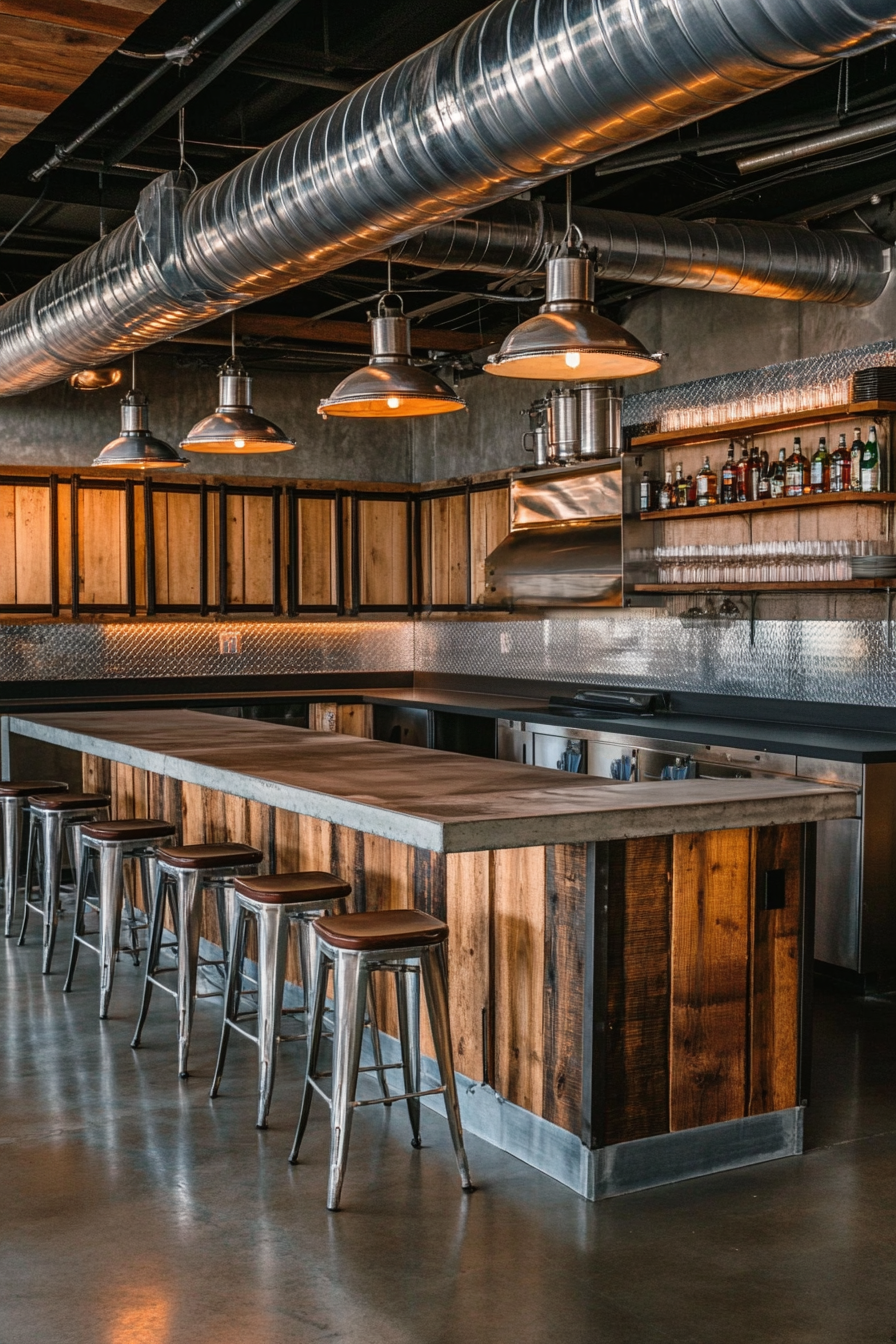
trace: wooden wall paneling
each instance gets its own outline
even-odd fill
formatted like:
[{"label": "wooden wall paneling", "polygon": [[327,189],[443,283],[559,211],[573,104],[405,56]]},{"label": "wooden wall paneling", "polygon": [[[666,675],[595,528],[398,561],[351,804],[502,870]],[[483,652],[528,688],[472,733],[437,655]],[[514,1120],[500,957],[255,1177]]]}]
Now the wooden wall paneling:
[{"label": "wooden wall paneling", "polygon": [[449,925],[449,1008],[454,1054],[458,1071],[474,1080],[494,1084],[495,1074],[492,990],[492,861],[489,852],[475,852],[432,857],[444,859],[445,873],[446,921]]},{"label": "wooden wall paneling", "polygon": [[209,608],[214,609],[219,605],[219,571],[218,566],[220,515],[219,498],[216,491],[210,489],[205,498],[207,545],[205,558],[206,580]]},{"label": "wooden wall paneling", "polygon": [[544,1015],[543,991],[545,960],[545,848],[531,848],[495,851],[492,885],[494,921],[493,1019],[496,1091],[511,1101],[536,1114],[541,1114],[544,1084]]},{"label": "wooden wall paneling", "polygon": [[371,738],[373,734],[373,706],[364,704],[340,704],[336,702],[315,702],[308,705],[308,725],[311,731],[337,733],[358,737]]},{"label": "wooden wall paneling", "polygon": [[440,920],[447,921],[447,855],[421,849],[415,849],[414,854],[414,891],[416,908]]},{"label": "wooden wall paneling", "polygon": [[419,515],[420,583],[420,590],[417,596],[419,604],[425,608],[431,606],[435,600],[433,596],[433,501],[424,499],[418,502]]},{"label": "wooden wall paneling", "polygon": [[[168,602],[175,605],[198,605],[200,601],[200,519],[201,499],[199,495],[180,493],[170,493],[165,496],[167,503],[167,526],[166,549],[168,577]],[[157,557],[161,547],[157,541]]]},{"label": "wooden wall paneling", "polygon": [[84,605],[115,606],[127,602],[126,520],[124,490],[90,489],[79,491],[80,510],[78,534],[79,551],[80,600]]},{"label": "wooden wall paneling", "polygon": [[509,487],[504,487],[471,493],[470,503],[471,539],[470,547],[472,602],[477,603],[485,585],[484,562],[486,558],[510,531],[509,498]]},{"label": "wooden wall paneling", "polygon": [[337,603],[340,613],[353,613],[353,602],[356,596],[352,590],[353,556],[357,538],[353,535],[352,522],[352,499],[344,492],[340,490],[337,494],[336,509],[338,517],[335,521],[336,528],[341,530],[342,545],[340,555],[337,541],[337,557],[338,561],[336,581],[337,593]]},{"label": "wooden wall paneling", "polygon": [[668,835],[625,841],[611,847],[608,917],[605,1143],[611,1144],[669,1132],[670,955],[672,840]]},{"label": "wooden wall paneling", "polygon": [[155,596],[157,604],[168,604],[175,600],[171,598],[169,521],[169,502],[176,497],[161,490],[154,490],[151,495],[154,538],[154,570]]},{"label": "wooden wall paneling", "polygon": [[337,711],[339,707],[336,702],[313,702],[308,705],[308,726],[311,731],[333,733],[337,732]]},{"label": "wooden wall paneling", "polygon": [[16,487],[0,485],[0,604],[13,605],[17,602],[16,588],[17,566],[16,523]]},{"label": "wooden wall paneling", "polygon": [[85,792],[92,793],[111,794],[112,782],[111,761],[82,752],[82,786]]},{"label": "wooden wall paneling", "polygon": [[670,1127],[673,1131],[739,1118],[746,1113],[748,1008],[752,890],[751,836],[749,829],[674,836],[673,840],[670,1083]]},{"label": "wooden wall paneling", "polygon": [[299,570],[297,591],[300,607],[331,606],[336,604],[334,500],[301,498],[297,501],[299,534],[298,547]]},{"label": "wooden wall paneling", "polygon": [[548,846],[545,851],[545,930],[543,1011],[544,1021],[544,1056],[542,1113],[544,1118],[576,1134],[581,1129],[583,1009],[587,845],[583,844]]},{"label": "wooden wall paneling", "polygon": [[[363,865],[365,909],[375,911],[414,908],[414,851],[412,847],[376,836],[353,832],[359,842],[357,855]],[[398,1036],[398,1022],[395,993],[395,977],[390,973],[380,973],[373,978],[380,1029],[394,1037]],[[434,1053],[425,1008],[421,1007],[421,1050],[432,1058]],[[400,1074],[396,1073],[390,1081],[399,1082]],[[401,1090],[395,1085],[392,1090]]]},{"label": "wooden wall paneling", "polygon": [[41,485],[25,486],[15,486],[15,602],[24,605],[51,603],[51,579],[50,498],[49,487]]},{"label": "wooden wall paneling", "polygon": [[362,558],[360,573],[361,590],[360,605],[375,606],[407,605],[407,510],[404,501],[360,499],[358,506],[359,532],[359,553]]},{"label": "wooden wall paneling", "polygon": [[168,821],[178,828],[175,843],[181,843],[183,823],[182,792],[183,786],[181,782],[170,777],[147,772],[147,816]]},{"label": "wooden wall paneling", "polygon": [[460,494],[440,497],[431,501],[430,524],[432,605],[437,606],[466,604],[467,560],[467,528],[465,498]]},{"label": "wooden wall paneling", "polygon": [[[755,882],[754,886],[750,1018],[749,1114],[753,1115],[797,1105],[800,951],[802,826],[758,827],[753,832]],[[784,869],[784,908],[765,909],[765,872]]]},{"label": "wooden wall paneling", "polygon": [[71,607],[71,486],[60,482],[57,494],[57,532],[59,600],[62,607]]},{"label": "wooden wall paneling", "polygon": [[244,603],[254,607],[271,607],[273,600],[272,567],[272,503],[269,495],[242,496],[243,516],[243,529]]},{"label": "wooden wall paneling", "polygon": [[224,525],[226,529],[227,565],[226,600],[228,604],[241,605],[245,603],[245,520],[244,497],[235,493],[227,493],[224,511]]}]

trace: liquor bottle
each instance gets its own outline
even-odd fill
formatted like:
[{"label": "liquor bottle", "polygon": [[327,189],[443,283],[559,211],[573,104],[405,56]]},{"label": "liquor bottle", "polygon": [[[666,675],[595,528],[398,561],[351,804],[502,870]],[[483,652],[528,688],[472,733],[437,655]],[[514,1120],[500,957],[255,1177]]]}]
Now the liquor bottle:
[{"label": "liquor bottle", "polygon": [[665,481],[660,490],[658,501],[658,506],[660,510],[666,510],[674,507],[674,497],[675,493],[672,481],[672,473],[670,469],[665,475]]},{"label": "liquor bottle", "polygon": [[766,499],[771,497],[771,483],[773,470],[770,466],[768,454],[764,449],[760,455],[761,466],[758,489],[758,499]]},{"label": "liquor bottle", "polygon": [[850,490],[855,491],[861,491],[861,462],[864,446],[861,436],[860,426],[854,429],[854,438],[850,448]]},{"label": "liquor bottle", "polygon": [[831,456],[830,487],[832,492],[843,492],[850,490],[851,464],[851,455],[846,443],[846,433],[840,433],[838,447]]},{"label": "liquor bottle", "polygon": [[810,468],[810,493],[818,494],[830,492],[831,468],[831,459],[827,451],[826,439],[823,435],[819,440],[818,449],[811,459]]},{"label": "liquor bottle", "polygon": [[678,462],[675,466],[675,475],[673,485],[674,490],[673,499],[671,507],[685,507],[687,502],[686,483],[683,476],[683,470],[682,463]]},{"label": "liquor bottle", "polygon": [[697,494],[697,505],[702,506],[718,504],[717,482],[717,475],[710,465],[710,458],[706,455],[702,469],[698,471],[696,480]]},{"label": "liquor bottle", "polygon": [[697,490],[696,483],[692,475],[688,475],[687,480],[687,500],[688,506],[695,506],[697,503]]},{"label": "liquor bottle", "polygon": [[780,448],[778,462],[773,465],[770,475],[771,497],[777,498],[784,497],[786,481],[786,448]]},{"label": "liquor bottle", "polygon": [[808,483],[809,465],[801,450],[801,441],[799,437],[795,437],[793,443],[793,452],[786,460],[785,495],[789,497],[798,496],[808,492]]},{"label": "liquor bottle", "polygon": [[868,438],[864,446],[861,461],[861,492],[879,492],[881,488],[881,463],[875,427],[871,426],[868,432]]},{"label": "liquor bottle", "polygon": [[737,486],[737,498],[738,502],[746,502],[748,498],[748,490],[749,474],[750,470],[748,448],[744,446],[742,452],[742,457],[736,466]]},{"label": "liquor bottle", "polygon": [[751,449],[748,459],[747,500],[754,501],[759,498],[759,485],[761,473],[761,458],[754,443]]},{"label": "liquor bottle", "polygon": [[736,502],[737,498],[737,469],[735,461],[735,443],[729,442],[727,460],[723,465],[721,476],[721,504],[729,504]]},{"label": "liquor bottle", "polygon": [[655,480],[651,479],[649,471],[644,470],[639,489],[640,501],[640,512],[650,512],[656,508],[656,497],[657,493]]}]

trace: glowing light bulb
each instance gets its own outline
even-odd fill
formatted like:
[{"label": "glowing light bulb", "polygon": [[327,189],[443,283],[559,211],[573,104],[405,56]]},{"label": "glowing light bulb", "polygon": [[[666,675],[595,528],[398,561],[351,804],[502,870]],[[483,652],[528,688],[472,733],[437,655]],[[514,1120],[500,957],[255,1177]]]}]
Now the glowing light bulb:
[{"label": "glowing light bulb", "polygon": [[235,438],[234,441],[234,447],[237,449],[241,449],[245,447],[245,440],[242,438]]},{"label": "glowing light bulb", "polygon": [[398,409],[400,405],[400,398],[394,395],[387,398],[387,406],[393,410]]},{"label": "glowing light bulb", "polygon": [[580,352],[570,352],[565,355],[565,362],[568,367],[573,369],[579,367],[581,360]]}]

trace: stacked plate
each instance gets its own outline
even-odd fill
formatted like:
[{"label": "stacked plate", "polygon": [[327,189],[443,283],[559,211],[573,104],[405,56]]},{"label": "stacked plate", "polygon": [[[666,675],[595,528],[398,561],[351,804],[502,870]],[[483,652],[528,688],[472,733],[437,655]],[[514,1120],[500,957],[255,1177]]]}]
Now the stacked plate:
[{"label": "stacked plate", "polygon": [[851,571],[853,579],[887,578],[896,576],[896,555],[889,554],[875,555],[853,556],[851,560]]},{"label": "stacked plate", "polygon": [[857,371],[852,375],[852,402],[859,403],[874,401],[889,401],[896,400],[896,366],[879,366]]}]

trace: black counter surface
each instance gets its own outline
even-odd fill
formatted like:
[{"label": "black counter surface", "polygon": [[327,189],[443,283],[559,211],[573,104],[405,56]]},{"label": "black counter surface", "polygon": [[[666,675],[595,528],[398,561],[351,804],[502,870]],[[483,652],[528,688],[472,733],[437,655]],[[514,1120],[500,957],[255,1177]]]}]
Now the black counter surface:
[{"label": "black counter surface", "polygon": [[738,697],[671,693],[668,711],[646,716],[553,708],[548,704],[552,695],[570,695],[577,687],[522,680],[423,676],[404,673],[319,674],[299,677],[163,678],[141,681],[0,682],[0,713],[175,707],[220,709],[231,707],[266,717],[287,703],[298,705],[317,701],[415,707],[439,712],[558,725],[572,730],[598,729],[635,737],[869,764],[896,762],[896,709]]}]

